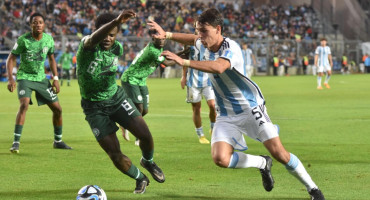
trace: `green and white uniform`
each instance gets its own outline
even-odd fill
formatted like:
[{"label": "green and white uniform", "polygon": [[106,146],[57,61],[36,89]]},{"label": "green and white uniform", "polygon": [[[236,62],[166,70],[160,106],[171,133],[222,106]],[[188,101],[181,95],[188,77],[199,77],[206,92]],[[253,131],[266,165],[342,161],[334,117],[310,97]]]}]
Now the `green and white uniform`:
[{"label": "green and white uniform", "polygon": [[163,51],[163,48],[159,49],[155,47],[153,43],[149,43],[145,48],[141,50],[135,58],[132,63],[129,67],[123,74],[121,78],[122,85],[125,89],[126,92],[133,101],[135,103],[139,103],[143,104],[144,110],[148,108],[149,104],[149,93],[147,87],[146,81],[149,75],[153,73],[159,64],[163,62],[166,59],[162,56],[160,56]]},{"label": "green and white uniform", "polygon": [[41,40],[37,40],[33,38],[31,33],[26,33],[19,37],[11,52],[13,55],[20,56],[20,63],[19,68],[17,74],[17,82],[19,83],[17,88],[18,92],[18,98],[28,97],[31,98],[32,91],[36,91],[36,97],[39,105],[45,104],[58,101],[57,95],[53,93],[52,87],[50,83],[46,78],[44,64],[46,59],[48,55],[54,54],[54,40],[49,34],[43,33]]},{"label": "green and white uniform", "polygon": [[72,60],[73,56],[72,53],[64,52],[61,57],[59,63],[61,63],[63,72],[63,77],[61,78],[67,77],[68,80],[70,80],[70,70],[72,66]]},{"label": "green and white uniform", "polygon": [[115,122],[119,123],[121,126],[126,127],[130,119],[140,115],[133,103],[127,96],[122,88],[117,85],[115,78],[116,72],[118,68],[118,59],[123,53],[123,48],[121,44],[116,41],[109,50],[103,50],[98,44],[94,49],[90,50],[84,49],[83,44],[86,37],[81,40],[77,54],[77,69],[78,81],[80,89],[80,93],[82,98],[81,105],[92,130],[97,140],[101,140],[105,136],[116,132],[118,128]]}]

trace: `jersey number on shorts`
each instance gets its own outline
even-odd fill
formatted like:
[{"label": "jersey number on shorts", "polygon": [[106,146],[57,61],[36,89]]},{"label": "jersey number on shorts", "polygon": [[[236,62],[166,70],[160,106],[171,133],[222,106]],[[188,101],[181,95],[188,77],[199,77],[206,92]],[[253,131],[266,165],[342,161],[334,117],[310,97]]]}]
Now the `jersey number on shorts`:
[{"label": "jersey number on shorts", "polygon": [[[263,117],[262,113],[258,110],[258,107],[256,107],[252,110],[252,114],[255,115],[255,119],[258,120],[262,118]],[[259,123],[259,127],[260,126],[265,123],[262,119]]]},{"label": "jersey number on shorts", "polygon": [[122,104],[121,104],[124,109],[128,112],[128,115],[130,115],[136,110],[132,110],[131,112],[129,112],[132,108],[132,107],[128,101],[126,100],[124,100]]}]

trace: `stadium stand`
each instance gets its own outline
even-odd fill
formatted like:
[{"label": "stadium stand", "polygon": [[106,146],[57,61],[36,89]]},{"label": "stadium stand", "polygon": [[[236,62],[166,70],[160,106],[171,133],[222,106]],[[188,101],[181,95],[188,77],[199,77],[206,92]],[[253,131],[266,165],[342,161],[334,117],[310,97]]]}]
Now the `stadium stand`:
[{"label": "stadium stand", "polygon": [[[360,61],[361,51],[357,47],[358,41],[343,41],[348,33],[342,30],[345,26],[327,16],[328,10],[333,9],[333,5],[325,1],[317,0],[287,1],[251,0],[220,1],[212,0],[205,1],[151,0],[144,1],[130,0],[111,1],[99,0],[51,0],[47,1],[39,0],[4,0],[0,5],[0,15],[1,19],[0,28],[0,50],[9,50],[18,36],[29,30],[28,21],[30,15],[34,12],[40,12],[46,16],[46,32],[54,36],[57,53],[57,60],[59,51],[63,51],[68,45],[77,50],[79,40],[85,35],[89,35],[95,28],[93,21],[100,13],[109,12],[117,12],[123,9],[134,9],[137,13],[137,17],[121,27],[121,33],[117,39],[125,45],[125,54],[121,60],[130,63],[137,53],[150,39],[146,34],[146,21],[150,15],[155,21],[161,24],[165,30],[175,32],[194,32],[192,23],[205,7],[216,7],[224,14],[224,34],[241,42],[246,40],[257,56],[258,64],[257,73],[270,74],[269,66],[271,58],[276,54],[287,58],[291,61],[290,74],[302,73],[300,69],[300,61],[303,56],[312,54],[318,43],[318,38],[324,36],[329,38],[329,43],[332,47],[334,56],[340,57],[344,53],[348,53],[351,60]],[[174,51],[183,48],[177,44],[168,44],[167,49]],[[359,0],[353,4],[365,8],[369,5]],[[357,30],[359,36],[355,39],[360,39],[363,30],[360,26]],[[334,70],[340,70],[340,64],[335,62]],[[334,6],[341,7],[342,3],[338,3]]]}]

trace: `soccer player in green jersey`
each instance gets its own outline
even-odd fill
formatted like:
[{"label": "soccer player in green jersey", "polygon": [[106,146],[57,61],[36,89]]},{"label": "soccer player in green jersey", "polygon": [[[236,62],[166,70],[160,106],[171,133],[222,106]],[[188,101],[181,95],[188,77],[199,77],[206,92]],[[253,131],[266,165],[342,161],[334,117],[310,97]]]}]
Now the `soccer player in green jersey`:
[{"label": "soccer player in green jersey", "polygon": [[70,86],[70,70],[72,66],[72,60],[73,56],[71,51],[71,47],[67,47],[66,52],[63,53],[59,61],[59,63],[61,66],[61,87],[63,84],[63,79],[67,78],[67,86]]},{"label": "soccer player in green jersey", "polygon": [[110,13],[100,15],[96,21],[96,25],[97,30],[90,35],[83,38],[79,46],[77,53],[77,69],[78,81],[82,98],[81,105],[87,120],[99,144],[109,156],[118,170],[136,180],[136,186],[134,193],[144,193],[149,182],[149,180],[131,161],[128,157],[121,152],[119,141],[115,133],[119,129],[116,123],[127,129],[141,141],[140,146],[142,153],[140,164],[149,171],[154,179],[158,182],[163,183],[165,179],[163,172],[153,161],[154,147],[153,139],[148,127],[140,113],[122,88],[117,85],[115,78],[116,72],[118,68],[118,59],[123,53],[123,47],[116,39],[120,25],[136,15],[132,10],[125,10],[117,17]]},{"label": "soccer player in green jersey", "polygon": [[[127,70],[122,74],[121,79],[122,86],[125,90],[128,95],[132,100],[139,112],[144,116],[148,113],[149,101],[149,93],[146,81],[149,75],[152,74],[161,63],[168,65],[165,61],[165,58],[160,54],[163,52],[163,48],[165,44],[165,39],[154,39],[153,37],[152,42],[148,43],[146,47],[139,52]],[[123,133],[123,137],[127,140],[129,140],[128,131],[122,128]],[[151,36],[157,33],[153,31],[149,31],[149,36]],[[136,137],[135,145],[139,145],[139,141]]]},{"label": "soccer player in green jersey", "polygon": [[[13,153],[19,153],[19,145],[26,114],[29,104],[32,104],[31,97],[32,91],[36,91],[36,98],[39,106],[42,105],[47,104],[53,113],[52,119],[54,127],[54,148],[65,149],[72,149],[62,141],[62,109],[58,101],[59,86],[58,75],[54,54],[54,40],[51,36],[43,32],[45,27],[44,18],[40,13],[34,13],[30,18],[31,32],[25,34],[19,37],[16,43],[8,57],[6,64],[8,73],[8,90],[12,93],[17,85],[17,89],[20,106],[16,119],[13,144],[10,150]],[[54,76],[52,85],[46,78],[44,70],[44,63],[47,56],[50,64],[50,68]],[[16,57],[20,55],[20,64],[17,76],[18,86],[12,76],[13,67],[16,65]]]}]

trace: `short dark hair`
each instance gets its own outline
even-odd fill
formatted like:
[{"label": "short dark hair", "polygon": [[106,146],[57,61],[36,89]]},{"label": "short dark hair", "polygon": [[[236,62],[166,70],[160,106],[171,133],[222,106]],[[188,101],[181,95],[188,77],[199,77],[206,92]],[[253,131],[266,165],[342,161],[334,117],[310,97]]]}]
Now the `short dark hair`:
[{"label": "short dark hair", "polygon": [[32,14],[30,17],[29,23],[31,24],[34,17],[40,16],[43,20],[45,23],[45,19],[43,15],[39,13],[35,12],[37,13]]},{"label": "short dark hair", "polygon": [[[105,24],[106,24],[112,21],[117,18],[117,15],[110,13],[105,13],[103,14],[102,14],[98,16],[96,21],[95,24],[96,29],[98,29]],[[117,28],[119,28],[118,25]]]},{"label": "short dark hair", "polygon": [[148,32],[149,36],[150,36],[154,35],[158,33],[156,30],[149,30]]},{"label": "short dark hair", "polygon": [[214,27],[217,27],[219,24],[221,27],[221,31],[223,28],[223,18],[221,14],[217,9],[213,8],[210,8],[206,10],[199,16],[198,21],[199,23],[204,24],[208,24]]},{"label": "short dark hair", "polygon": [[321,41],[325,41],[323,40],[327,41],[328,40],[324,37],[323,36],[320,40]]}]

